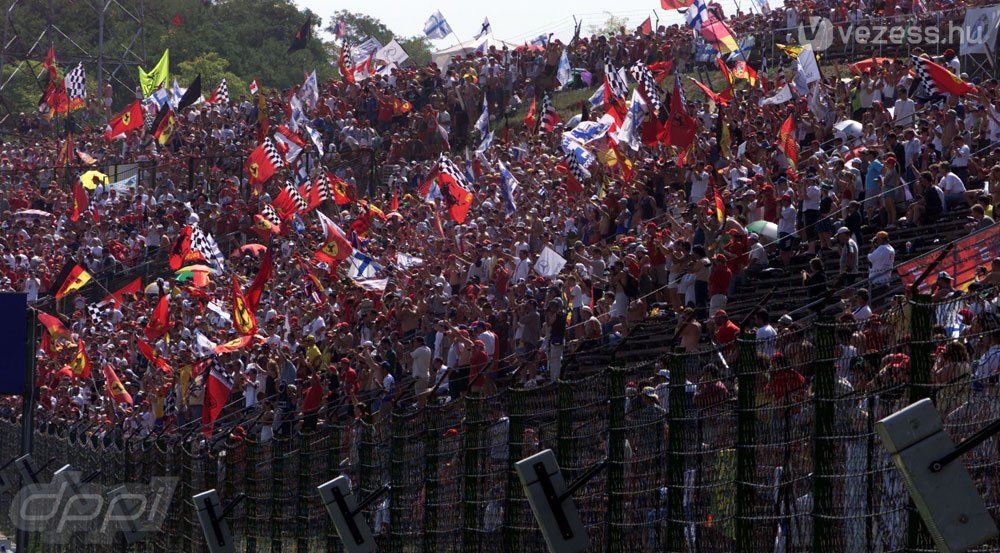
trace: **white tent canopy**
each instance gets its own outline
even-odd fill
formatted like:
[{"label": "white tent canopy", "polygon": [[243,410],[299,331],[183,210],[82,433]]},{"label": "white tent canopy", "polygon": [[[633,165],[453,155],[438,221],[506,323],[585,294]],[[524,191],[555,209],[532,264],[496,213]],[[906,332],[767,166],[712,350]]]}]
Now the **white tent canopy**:
[{"label": "white tent canopy", "polygon": [[481,48],[484,51],[488,51],[490,47],[494,47],[499,51],[505,46],[512,50],[519,45],[512,43],[496,39],[490,36],[487,36],[477,41],[472,41],[454,45],[434,52],[432,54],[432,61],[442,68],[446,67],[448,63],[453,57],[466,55],[472,53]]}]

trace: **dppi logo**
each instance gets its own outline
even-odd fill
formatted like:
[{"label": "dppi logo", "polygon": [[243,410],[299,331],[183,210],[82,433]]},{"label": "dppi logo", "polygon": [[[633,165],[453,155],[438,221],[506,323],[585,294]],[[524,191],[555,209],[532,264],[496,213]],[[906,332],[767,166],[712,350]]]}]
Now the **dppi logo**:
[{"label": "dppi logo", "polygon": [[818,52],[828,49],[834,43],[834,26],[831,20],[825,17],[811,16],[808,23],[809,33],[812,37],[807,36],[807,30],[804,22],[798,25],[798,41],[800,45],[811,44],[814,51]]},{"label": "dppi logo", "polygon": [[84,543],[100,544],[111,543],[117,531],[140,533],[159,530],[164,522],[178,479],[154,477],[149,485],[131,483],[123,485],[110,492],[105,486],[81,482],[79,472],[59,473],[49,484],[31,484],[20,489],[9,509],[10,518],[17,528],[31,532],[38,532],[45,543],[67,544],[73,536],[81,536]]}]

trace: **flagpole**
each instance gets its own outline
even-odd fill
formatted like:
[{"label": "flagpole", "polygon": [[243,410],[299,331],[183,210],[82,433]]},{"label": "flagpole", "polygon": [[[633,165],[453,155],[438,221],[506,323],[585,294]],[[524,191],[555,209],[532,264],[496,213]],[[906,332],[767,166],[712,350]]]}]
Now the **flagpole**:
[{"label": "flagpole", "polygon": [[463,55],[465,55],[464,50],[466,50],[466,48],[461,40],[458,36],[454,31],[453,29],[452,29],[450,34],[455,37],[461,47],[463,51]]}]

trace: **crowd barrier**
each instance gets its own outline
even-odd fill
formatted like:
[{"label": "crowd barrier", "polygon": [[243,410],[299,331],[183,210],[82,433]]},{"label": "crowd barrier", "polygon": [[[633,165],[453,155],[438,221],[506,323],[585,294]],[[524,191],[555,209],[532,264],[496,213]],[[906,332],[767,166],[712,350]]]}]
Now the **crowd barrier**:
[{"label": "crowd barrier", "polygon": [[[117,439],[95,445],[72,430],[42,421],[34,440],[34,458],[52,468],[68,462],[86,474],[99,470],[97,481],[107,486],[168,476],[180,479],[162,530],[135,544],[118,543],[113,550],[141,552],[200,552],[206,550],[190,497],[214,487],[224,500],[247,494],[229,518],[240,551],[252,553],[343,551],[315,487],[340,474],[348,475],[361,497],[389,483],[392,490],[365,511],[382,552],[543,552],[545,545],[513,468],[513,462],[547,448],[553,449],[568,481],[606,458],[610,467],[576,493],[575,500],[595,552],[856,552],[933,551],[900,477],[876,436],[874,422],[918,399],[932,397],[956,443],[994,419],[1000,399],[997,383],[974,378],[967,347],[930,355],[957,335],[975,351],[996,328],[980,321],[963,327],[961,309],[977,310],[985,303],[967,298],[944,303],[902,302],[864,323],[818,322],[780,333],[775,340],[756,341],[750,333],[728,346],[690,354],[678,352],[626,366],[611,360],[598,370],[581,373],[582,356],[567,359],[566,380],[527,389],[509,388],[491,397],[469,397],[419,410],[400,409],[343,425],[331,424],[262,441],[257,426],[246,425],[247,437],[161,436],[155,439]],[[991,439],[963,458],[994,517],[999,513],[996,441]],[[36,534],[30,552],[107,551],[78,539],[67,544],[46,544]],[[0,452],[17,452],[19,426],[7,420],[0,422]],[[0,505],[10,505],[16,487],[2,493]],[[2,530],[12,536],[12,524],[4,511]],[[977,551],[1000,551],[996,540]],[[958,364],[942,373],[942,358]],[[644,399],[650,385],[659,399]]]}]

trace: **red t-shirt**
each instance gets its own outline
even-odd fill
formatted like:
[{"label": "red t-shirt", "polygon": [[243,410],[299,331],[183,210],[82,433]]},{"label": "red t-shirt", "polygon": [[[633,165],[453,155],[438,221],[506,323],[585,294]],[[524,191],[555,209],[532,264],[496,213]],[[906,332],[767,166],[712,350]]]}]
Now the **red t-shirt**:
[{"label": "red t-shirt", "polygon": [[726,324],[716,330],[714,337],[715,342],[720,345],[730,344],[736,340],[740,331],[739,327],[730,320],[726,320]]},{"label": "red t-shirt", "polygon": [[476,350],[472,352],[470,359],[470,366],[469,381],[471,386],[476,388],[481,387],[484,383],[483,379],[476,380],[479,373],[484,371],[489,361],[489,357],[484,350]]}]

